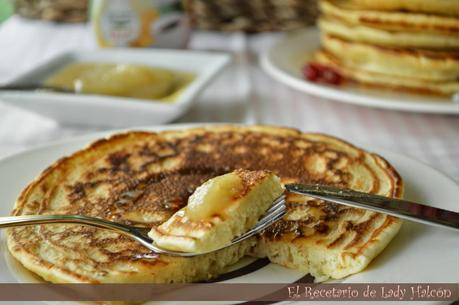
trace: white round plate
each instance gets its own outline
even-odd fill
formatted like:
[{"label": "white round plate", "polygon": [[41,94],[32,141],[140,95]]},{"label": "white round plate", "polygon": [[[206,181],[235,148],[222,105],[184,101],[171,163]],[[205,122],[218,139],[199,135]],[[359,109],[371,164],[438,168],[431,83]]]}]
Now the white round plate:
[{"label": "white round plate", "polygon": [[[457,269],[457,263],[459,259],[459,239],[457,233],[449,230],[417,224],[405,221],[400,232],[383,252],[361,273],[347,277],[339,282],[350,283],[459,283],[459,276]],[[0,215],[5,216],[9,214],[16,198],[23,188],[44,169],[57,159],[83,148],[89,143],[95,140],[108,135],[108,133],[99,133],[91,135],[80,137],[67,141],[41,147],[0,160]],[[406,187],[406,199],[427,203],[437,207],[458,211],[457,200],[459,196],[459,187],[454,181],[433,169],[421,163],[398,154],[369,147],[364,147],[368,150],[376,152],[383,156],[398,169],[405,181]],[[253,270],[229,280],[231,282],[254,283],[267,283],[284,282],[292,283],[304,276],[301,272],[289,269],[273,264],[262,265],[258,268],[251,265]],[[38,280],[11,258],[6,248],[5,235],[0,234],[0,282],[33,282]],[[143,130],[156,131],[167,129],[187,128],[192,125],[168,125],[170,126],[142,128]],[[242,268],[248,264],[253,264],[253,260],[248,259],[232,269]],[[409,302],[413,304],[447,304],[452,302]],[[16,302],[17,305],[33,304],[29,302]],[[374,302],[374,304],[386,304],[383,302]],[[326,302],[331,305],[335,302]]]},{"label": "white round plate", "polygon": [[449,114],[459,114],[459,101],[454,102],[452,98],[437,97],[400,93],[387,90],[368,89],[351,87],[350,86],[340,87],[330,86],[311,82],[304,79],[302,75],[302,68],[314,51],[320,47],[320,42],[318,30],[313,28],[287,34],[273,45],[270,49],[262,55],[261,60],[262,68],[275,79],[293,88],[310,94],[340,102],[364,106],[404,111]]}]

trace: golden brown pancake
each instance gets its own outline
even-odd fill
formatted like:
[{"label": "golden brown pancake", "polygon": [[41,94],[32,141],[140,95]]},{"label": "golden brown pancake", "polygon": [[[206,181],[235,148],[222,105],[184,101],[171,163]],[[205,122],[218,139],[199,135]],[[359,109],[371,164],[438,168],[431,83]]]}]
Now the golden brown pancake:
[{"label": "golden brown pancake", "polygon": [[441,49],[459,50],[459,18],[455,17],[433,15],[429,14],[406,12],[391,12],[368,10],[348,9],[339,5],[339,1],[333,0],[320,0],[320,6],[322,15],[318,23],[322,33],[357,42],[369,43],[381,46],[390,47],[403,47],[433,49]]},{"label": "golden brown pancake", "polygon": [[[314,62],[324,65],[332,69],[341,75],[345,79],[367,87],[394,90],[410,93],[428,95],[451,96],[459,91],[459,80],[428,80],[414,76],[410,77],[397,75],[407,71],[399,71],[395,74],[374,72],[366,70],[361,67],[349,65],[344,62],[326,50],[323,49],[318,51],[314,54]],[[404,69],[400,66],[400,70]],[[385,68],[390,70],[390,67]]]},{"label": "golden brown pancake", "polygon": [[430,14],[435,14],[453,16],[459,16],[459,2],[456,0],[336,0],[337,3],[348,8],[357,9],[365,9],[381,11],[397,11],[418,12],[422,12]]},{"label": "golden brown pancake", "polygon": [[320,0],[321,15],[318,23],[321,33],[321,50],[317,51],[313,61],[326,66],[339,73],[345,79],[367,87],[380,88],[420,94],[428,94],[450,96],[459,92],[459,18],[453,15],[438,14],[433,8],[450,9],[454,12],[455,4],[451,1],[416,0],[409,2],[402,0],[379,1],[361,0]]},{"label": "golden brown pancake", "polygon": [[384,30],[358,25],[349,25],[328,17],[321,17],[318,23],[319,27],[323,33],[334,36],[353,41],[373,44],[378,46],[391,47],[421,48],[425,49],[446,50],[459,50],[459,35],[455,35],[432,33],[420,31],[419,32],[397,31]]},{"label": "golden brown pancake", "polygon": [[420,49],[391,48],[381,47],[365,43],[359,43],[343,39],[329,35],[322,35],[321,39],[322,47],[340,61],[346,66],[364,71],[385,74],[393,76],[436,82],[459,81],[459,52],[451,51],[432,51]]},{"label": "golden brown pancake", "polygon": [[[82,214],[145,227],[158,226],[186,204],[189,196],[201,184],[210,178],[241,168],[252,170],[269,170],[278,175],[283,183],[320,183],[340,186],[387,196],[400,197],[402,193],[402,180],[393,167],[380,157],[364,151],[338,139],[320,134],[305,134],[293,129],[259,126],[244,127],[228,126],[211,127],[161,132],[130,132],[103,139],[53,164],[25,189],[16,202],[12,215],[39,214]],[[87,226],[61,224],[23,227],[8,229],[8,247],[12,255],[26,267],[50,282],[114,283],[145,282],[160,283],[201,281],[223,273],[226,266],[234,263],[251,250],[253,240],[216,253],[194,258],[180,258],[161,255],[155,259],[136,259],[137,255],[148,253],[146,249],[127,237],[108,231]],[[401,222],[393,217],[338,206],[309,198],[290,197],[288,204],[289,214],[271,230],[267,231],[261,238],[261,246],[251,252],[259,256],[267,256],[276,263],[310,272],[320,281],[329,277],[338,278],[360,271],[382,250],[398,231]],[[311,256],[279,256],[276,251],[284,251],[291,246],[302,253],[311,253]],[[312,253],[323,253],[318,260]],[[338,270],[328,270],[329,266],[335,266]]]},{"label": "golden brown pancake", "polygon": [[403,11],[389,11],[366,9],[347,7],[339,0],[322,0],[319,2],[321,13],[334,20],[342,22],[349,25],[357,25],[386,30],[391,31],[420,32],[424,33],[426,32],[440,34],[459,35],[459,18],[452,16],[436,15],[423,13],[420,11],[411,12]]}]

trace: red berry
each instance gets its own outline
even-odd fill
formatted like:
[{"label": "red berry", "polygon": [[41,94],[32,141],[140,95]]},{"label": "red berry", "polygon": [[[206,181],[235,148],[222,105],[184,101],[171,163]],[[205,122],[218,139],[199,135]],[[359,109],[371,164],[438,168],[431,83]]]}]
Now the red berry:
[{"label": "red berry", "polygon": [[320,76],[320,72],[314,64],[307,64],[306,66],[305,64],[303,71],[304,76],[307,80],[314,81],[312,82],[317,81]]},{"label": "red berry", "polygon": [[306,79],[313,82],[323,83],[328,84],[335,85],[339,85],[342,81],[342,76],[338,72],[331,68],[327,66],[315,63],[309,63],[303,67],[303,74]]},{"label": "red berry", "polygon": [[339,85],[341,82],[341,76],[337,73],[334,71],[330,69],[327,69],[326,71],[325,69],[322,75],[323,81],[328,84],[337,85]]}]

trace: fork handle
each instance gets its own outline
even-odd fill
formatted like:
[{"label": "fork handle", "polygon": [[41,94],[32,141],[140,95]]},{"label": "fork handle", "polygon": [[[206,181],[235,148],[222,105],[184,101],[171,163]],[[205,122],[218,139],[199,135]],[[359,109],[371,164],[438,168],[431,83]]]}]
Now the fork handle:
[{"label": "fork handle", "polygon": [[83,224],[92,226],[111,230],[116,231],[123,234],[133,234],[133,228],[122,224],[113,222],[98,218],[86,216],[78,215],[24,215],[20,216],[0,217],[0,228],[4,228],[22,226],[42,224],[63,223]]}]

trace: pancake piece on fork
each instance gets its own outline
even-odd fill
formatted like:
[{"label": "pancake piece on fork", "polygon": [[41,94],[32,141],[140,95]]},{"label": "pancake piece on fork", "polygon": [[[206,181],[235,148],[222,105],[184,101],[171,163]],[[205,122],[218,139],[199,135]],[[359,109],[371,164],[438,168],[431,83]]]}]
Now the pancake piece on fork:
[{"label": "pancake piece on fork", "polygon": [[[402,180],[393,167],[382,158],[328,135],[303,133],[293,129],[263,126],[208,126],[210,127],[158,132],[128,132],[100,140],[77,152],[54,163],[27,187],[17,200],[12,215],[43,214],[82,214],[149,228],[159,226],[186,205],[188,198],[199,185],[211,178],[239,169],[271,171],[279,177],[282,183],[324,183],[392,197],[401,197],[403,188]],[[48,281],[59,283],[175,283],[200,281],[215,277],[246,254],[269,257],[275,263],[309,272],[319,280],[343,277],[362,270],[389,242],[399,230],[401,223],[399,219],[381,214],[337,205],[309,198],[290,196],[287,202],[288,213],[285,218],[259,237],[251,240],[211,254],[189,258],[160,255],[155,259],[137,259],[148,253],[146,249],[127,237],[106,230],[80,225],[60,224],[20,227],[8,229],[8,247],[12,255],[26,267]]]},{"label": "pancake piece on fork", "polygon": [[159,247],[174,251],[197,253],[202,253],[215,250],[228,245],[236,238],[251,230],[263,216],[284,192],[279,178],[267,171],[252,171],[239,169],[230,173],[212,178],[197,188],[188,200],[188,205],[178,211],[164,223],[150,231],[149,235]]}]

